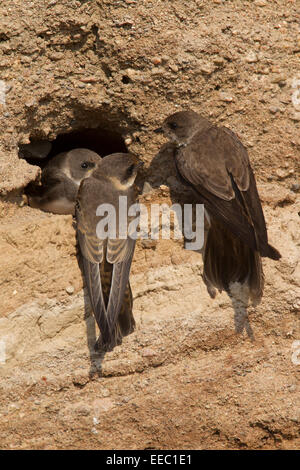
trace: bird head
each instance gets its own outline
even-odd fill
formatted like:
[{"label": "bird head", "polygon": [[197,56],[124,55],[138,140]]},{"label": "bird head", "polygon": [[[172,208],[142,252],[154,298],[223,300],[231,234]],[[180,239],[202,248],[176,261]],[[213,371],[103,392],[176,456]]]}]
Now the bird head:
[{"label": "bird head", "polygon": [[143,164],[143,162],[137,160],[137,159],[134,155],[127,153],[116,153],[105,156],[101,161],[93,173],[93,177],[98,178],[104,177],[112,181],[116,187],[120,190],[125,190],[130,188],[133,184],[136,178],[139,169]]},{"label": "bird head", "polygon": [[70,176],[78,183],[80,183],[82,179],[88,177],[95,168],[97,163],[101,161],[101,157],[97,153],[90,150],[82,148],[77,148],[79,149],[74,149],[68,152],[68,157]]},{"label": "bird head", "polygon": [[173,142],[179,145],[187,144],[198,131],[203,127],[209,127],[209,121],[190,109],[187,111],[183,111],[177,112],[169,116],[163,123],[162,127],[155,130],[154,132],[159,133],[163,133],[167,137]]}]

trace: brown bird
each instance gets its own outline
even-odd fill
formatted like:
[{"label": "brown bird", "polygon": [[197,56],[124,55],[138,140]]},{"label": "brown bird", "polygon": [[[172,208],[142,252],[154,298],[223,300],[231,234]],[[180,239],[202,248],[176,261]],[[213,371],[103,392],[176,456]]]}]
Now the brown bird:
[{"label": "brown bird", "polygon": [[[82,181],[79,189],[76,207],[77,233],[83,264],[84,275],[92,307],[101,335],[95,346],[102,351],[109,351],[122,342],[122,337],[128,335],[134,331],[135,323],[132,312],[132,296],[129,281],[129,275],[135,247],[135,240],[128,235],[128,224],[131,218],[127,217],[129,207],[137,201],[137,191],[134,183],[140,163],[130,154],[116,153],[103,158],[90,177]],[[107,228],[107,239],[99,230],[99,221],[103,222],[107,207],[114,209],[116,216],[116,233]],[[121,207],[119,203],[119,196],[127,197],[125,206]],[[119,220],[125,216],[125,226],[121,227]],[[99,210],[102,206],[104,212],[100,214]],[[123,239],[120,235],[119,229],[124,234]]]},{"label": "brown bird", "polygon": [[87,149],[80,148],[61,153],[52,158],[42,171],[41,180],[41,185],[31,184],[26,188],[26,193],[28,200],[30,206],[48,212],[60,214],[74,214],[75,208],[75,203],[79,186],[82,180],[90,175],[101,158],[97,153]]},{"label": "brown bird", "polygon": [[204,267],[203,278],[211,297],[215,297],[217,289],[233,293],[232,285],[239,283],[247,286],[249,295],[255,305],[259,302],[263,294],[264,280],[261,257],[267,257],[277,260],[281,257],[280,253],[268,243],[267,230],[253,172],[249,160],[247,151],[234,132],[225,127],[218,127],[205,118],[190,110],[178,112],[168,117],[156,132],[163,132],[175,145],[175,164],[181,181],[193,189],[195,196],[195,202],[204,204],[205,212],[209,221],[209,228],[203,250]]}]

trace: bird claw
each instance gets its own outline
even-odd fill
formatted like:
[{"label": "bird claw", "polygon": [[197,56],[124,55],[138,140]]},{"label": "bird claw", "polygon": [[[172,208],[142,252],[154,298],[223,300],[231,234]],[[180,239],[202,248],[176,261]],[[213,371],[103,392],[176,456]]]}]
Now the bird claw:
[{"label": "bird claw", "polygon": [[109,341],[111,342],[105,342],[103,341],[101,335],[96,342],[94,346],[94,350],[101,353],[106,352],[110,352],[117,346],[121,345],[122,343],[122,338],[120,337],[114,338],[116,339]]}]

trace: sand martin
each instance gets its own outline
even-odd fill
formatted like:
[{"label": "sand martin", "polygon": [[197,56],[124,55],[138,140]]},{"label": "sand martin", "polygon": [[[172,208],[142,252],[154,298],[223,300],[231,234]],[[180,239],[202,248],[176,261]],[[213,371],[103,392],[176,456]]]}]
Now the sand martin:
[{"label": "sand martin", "polygon": [[182,182],[193,189],[195,196],[194,203],[203,203],[209,222],[209,228],[203,250],[204,268],[203,277],[211,296],[215,297],[216,289],[230,292],[230,286],[237,282],[248,286],[250,297],[255,304],[259,302],[263,294],[264,280],[261,257],[268,257],[276,261],[281,257],[280,253],[268,243],[267,231],[262,208],[247,151],[235,133],[225,127],[219,127],[191,110],[178,112],[168,117],[156,132],[163,132],[175,145],[174,159],[178,174]]},{"label": "sand martin", "polygon": [[[128,208],[137,202],[137,190],[134,183],[140,165],[131,154],[121,153],[116,153],[104,157],[89,178],[83,180],[80,186],[76,206],[77,234],[82,259],[84,275],[89,296],[95,317],[101,334],[96,344],[96,348],[102,351],[109,351],[122,342],[122,337],[131,333],[135,327],[135,323],[132,313],[132,296],[129,281],[129,275],[135,247],[135,239],[128,236],[127,232],[129,223],[131,219],[127,217]],[[99,216],[99,209],[109,205],[115,209],[116,219],[116,234],[109,233],[107,238],[102,238],[98,231],[99,227],[99,221],[104,219]],[[124,238],[119,238],[120,217],[125,217],[126,231]],[[120,208],[119,204],[120,196],[126,196],[126,207]]]},{"label": "sand martin", "polygon": [[90,175],[101,158],[97,153],[87,149],[81,148],[58,154],[50,160],[43,170],[41,177],[41,185],[31,184],[26,188],[26,193],[30,207],[42,209],[41,210],[58,214],[74,214],[75,203],[79,186],[82,180]]}]

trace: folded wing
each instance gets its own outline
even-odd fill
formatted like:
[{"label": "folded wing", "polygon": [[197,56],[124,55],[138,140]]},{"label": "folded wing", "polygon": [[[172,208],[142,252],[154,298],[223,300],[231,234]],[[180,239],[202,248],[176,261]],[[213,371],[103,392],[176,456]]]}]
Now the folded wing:
[{"label": "folded wing", "polygon": [[206,132],[195,137],[190,145],[184,149],[180,149],[176,161],[177,168],[182,177],[191,184],[198,196],[199,201],[203,203],[210,214],[214,216],[228,227],[232,233],[241,239],[252,248],[259,251],[262,256],[267,256],[277,260],[281,255],[275,249],[268,244],[266,225],[254,177],[246,150],[234,133],[226,128],[219,128],[213,127]]},{"label": "folded wing", "polygon": [[[117,324],[122,307],[125,293],[128,288],[129,274],[135,247],[135,240],[130,238],[124,239],[109,239],[102,240],[97,237],[95,223],[91,223],[90,213],[92,209],[84,210],[81,205],[84,198],[79,197],[76,206],[77,232],[78,240],[83,260],[84,273],[88,291],[95,317],[101,333],[101,338],[102,346],[109,351],[116,344],[119,328]],[[112,271],[111,278],[109,274],[110,286],[108,300],[106,305],[104,300],[103,290],[107,291],[107,279],[101,279],[101,264],[106,267],[107,261],[112,267]],[[80,187],[81,196],[83,191],[82,186],[87,185],[85,180]],[[102,270],[102,276],[106,273]],[[104,287],[103,282],[106,283]]]}]

